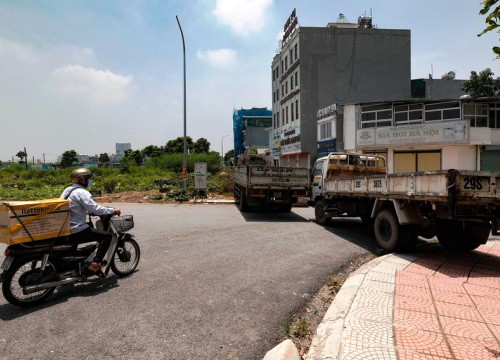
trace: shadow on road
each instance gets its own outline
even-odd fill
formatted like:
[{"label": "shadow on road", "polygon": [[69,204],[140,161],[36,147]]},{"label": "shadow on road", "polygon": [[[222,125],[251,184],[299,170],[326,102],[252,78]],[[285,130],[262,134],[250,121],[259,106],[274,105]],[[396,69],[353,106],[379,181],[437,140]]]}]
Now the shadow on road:
[{"label": "shadow on road", "polygon": [[247,222],[309,222],[309,220],[293,212],[293,208],[290,213],[286,213],[280,212],[275,209],[271,208],[254,208],[246,212],[240,212],[241,214]]},{"label": "shadow on road", "polygon": [[118,276],[113,275],[103,279],[97,279],[91,282],[87,283],[73,284],[61,286],[50,296],[48,297],[46,301],[39,305],[27,308],[23,308],[12,305],[8,303],[0,305],[0,319],[6,321],[13,320],[29,314],[66,301],[73,297],[86,297],[99,295],[119,286],[118,283]]}]

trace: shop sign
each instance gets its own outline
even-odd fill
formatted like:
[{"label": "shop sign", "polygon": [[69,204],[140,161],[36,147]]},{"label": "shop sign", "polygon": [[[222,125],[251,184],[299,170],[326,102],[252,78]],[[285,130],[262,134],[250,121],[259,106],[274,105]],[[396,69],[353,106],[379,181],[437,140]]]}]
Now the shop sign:
[{"label": "shop sign", "polygon": [[327,154],[331,152],[335,152],[336,150],[336,139],[331,139],[329,140],[321,141],[317,142],[317,151],[318,155],[323,154]]},{"label": "shop sign", "polygon": [[290,16],[287,20],[284,26],[284,34],[282,38],[283,43],[285,42],[296,27],[298,24],[298,19],[296,15],[296,10],[295,7]]},{"label": "shop sign", "polygon": [[337,110],[336,104],[332,104],[332,105],[326,107],[322,109],[318,110],[317,115],[317,119],[319,120],[324,118],[335,114]]},{"label": "shop sign", "polygon": [[356,143],[357,147],[390,146],[390,147],[424,145],[458,144],[469,143],[469,125],[468,121],[457,121],[453,122],[447,122],[389,127],[358,129],[356,133]]},{"label": "shop sign", "polygon": [[301,152],[301,144],[300,129],[296,128],[293,134],[281,140],[281,154],[291,154],[299,152]]},{"label": "shop sign", "polygon": [[273,143],[273,149],[280,149],[281,147],[281,140],[274,140]]}]

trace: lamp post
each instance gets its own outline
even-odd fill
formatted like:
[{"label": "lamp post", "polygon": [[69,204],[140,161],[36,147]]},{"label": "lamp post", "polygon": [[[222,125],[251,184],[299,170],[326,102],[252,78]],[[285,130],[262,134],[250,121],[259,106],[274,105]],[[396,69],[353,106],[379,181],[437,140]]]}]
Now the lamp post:
[{"label": "lamp post", "polygon": [[181,34],[183,46],[183,79],[184,89],[183,93],[184,97],[184,128],[183,151],[183,170],[182,174],[183,178],[183,191],[186,192],[187,188],[187,151],[186,128],[186,59],[185,42],[182,28],[177,15],[176,14],[176,18]]},{"label": "lamp post", "polygon": [[223,141],[225,137],[230,136],[228,135],[224,135],[221,139],[221,150],[222,160],[223,158],[222,162],[224,166],[224,152],[223,143],[224,143]]}]

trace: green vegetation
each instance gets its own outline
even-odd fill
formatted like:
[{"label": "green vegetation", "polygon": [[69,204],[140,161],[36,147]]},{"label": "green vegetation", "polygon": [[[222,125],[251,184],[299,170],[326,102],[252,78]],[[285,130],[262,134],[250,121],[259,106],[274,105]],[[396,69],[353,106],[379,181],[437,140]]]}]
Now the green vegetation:
[{"label": "green vegetation", "polygon": [[462,84],[462,90],[467,93],[474,98],[487,97],[491,97],[500,96],[500,77],[494,78],[494,73],[488,68],[478,73],[474,71],[471,72],[470,79]]},{"label": "green vegetation", "polygon": [[[481,36],[486,33],[494,30],[500,28],[500,5],[497,6],[498,0],[485,0],[480,3],[484,7],[479,11],[480,15],[487,15],[485,22],[487,26],[484,31],[476,36]],[[496,56],[496,60],[500,59],[500,47],[494,46],[492,49]],[[500,31],[496,30],[498,34]]]},{"label": "green vegetation", "polygon": [[[168,189],[167,198],[187,201],[187,195],[181,193],[182,183],[181,179],[182,161],[182,154],[168,154],[163,156],[149,158],[143,166],[138,166],[135,161],[125,162],[118,168],[103,167],[90,169],[94,174],[94,181],[93,190],[100,190],[104,193],[117,193],[125,191],[159,191],[159,181],[167,184]],[[59,197],[65,187],[70,185],[70,174],[74,167],[63,168],[52,170],[27,169],[18,164],[10,164],[9,168],[0,169],[0,200],[32,200]],[[195,162],[207,162],[208,173],[208,193],[219,193],[232,192],[233,177],[230,171],[222,171],[220,164],[221,158],[217,152],[194,154],[188,154],[188,169],[190,176],[188,183],[188,194],[192,194],[194,190],[194,183],[192,177]]]}]

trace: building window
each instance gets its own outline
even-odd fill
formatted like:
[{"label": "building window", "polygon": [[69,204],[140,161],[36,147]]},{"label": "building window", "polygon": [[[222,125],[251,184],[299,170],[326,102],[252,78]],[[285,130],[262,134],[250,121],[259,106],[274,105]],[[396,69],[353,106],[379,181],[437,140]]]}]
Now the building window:
[{"label": "building window", "polygon": [[282,126],[286,125],[285,124],[285,109],[282,109]]},{"label": "building window", "polygon": [[294,47],[295,51],[295,60],[297,60],[298,56],[297,43],[296,43]]},{"label": "building window", "polygon": [[284,69],[284,62],[282,59],[281,64],[281,75],[283,75]]},{"label": "building window", "polygon": [[295,85],[298,86],[298,72],[295,72]]},{"label": "building window", "polygon": [[290,78],[290,89],[292,90],[294,88],[293,83],[293,74]]},{"label": "building window", "polygon": [[332,123],[333,122],[330,121],[320,124],[320,140],[330,139],[332,136]]},{"label": "building window", "polygon": [[291,120],[293,123],[294,119],[294,105],[292,101],[291,106]]},{"label": "building window", "polygon": [[295,104],[296,116],[297,121],[299,118],[299,107],[298,100],[296,100]]},{"label": "building window", "polygon": [[463,116],[464,120],[470,120],[470,127],[488,127],[488,104],[479,104],[467,103],[463,105]]},{"label": "building window", "polygon": [[278,89],[276,91],[276,101],[278,101],[280,96],[279,93],[279,86]]},{"label": "building window", "polygon": [[457,100],[456,102],[437,103],[431,104],[425,104],[425,121],[430,121],[453,120],[460,120],[460,104]]},{"label": "building window", "polygon": [[275,103],[275,93],[273,90],[273,103]]},{"label": "building window", "polygon": [[272,74],[272,79],[274,82],[275,78],[275,69],[273,69]]},{"label": "building window", "polygon": [[285,70],[289,69],[288,68],[288,58],[289,57],[285,56]]},{"label": "building window", "polygon": [[489,104],[489,127],[494,128],[500,128],[500,103],[493,103]]},{"label": "building window", "polygon": [[284,84],[282,84],[282,89],[281,87],[282,93],[281,91],[283,97],[284,95],[285,97],[286,92],[285,94],[284,88]]},{"label": "building window", "polygon": [[285,111],[286,117],[286,124],[290,123],[289,122],[288,111],[288,106],[287,106]]},{"label": "building window", "polygon": [[293,54],[293,48],[291,48],[290,51],[290,63],[292,64],[294,59]]},{"label": "building window", "polygon": [[285,94],[288,94],[288,81],[286,81],[285,84]]},{"label": "building window", "polygon": [[277,124],[276,128],[279,128],[280,124],[280,115],[279,111],[275,114],[277,115],[276,120],[277,118]]},{"label": "building window", "polygon": [[276,73],[275,76],[277,80],[279,76],[279,63],[276,68]]},{"label": "building window", "polygon": [[381,104],[379,105],[373,105],[361,106],[361,128],[379,127],[388,126],[392,125],[392,104]]},{"label": "building window", "polygon": [[395,125],[409,124],[416,123],[423,123],[423,104],[409,104],[407,105],[398,105],[394,106],[394,117]]}]

